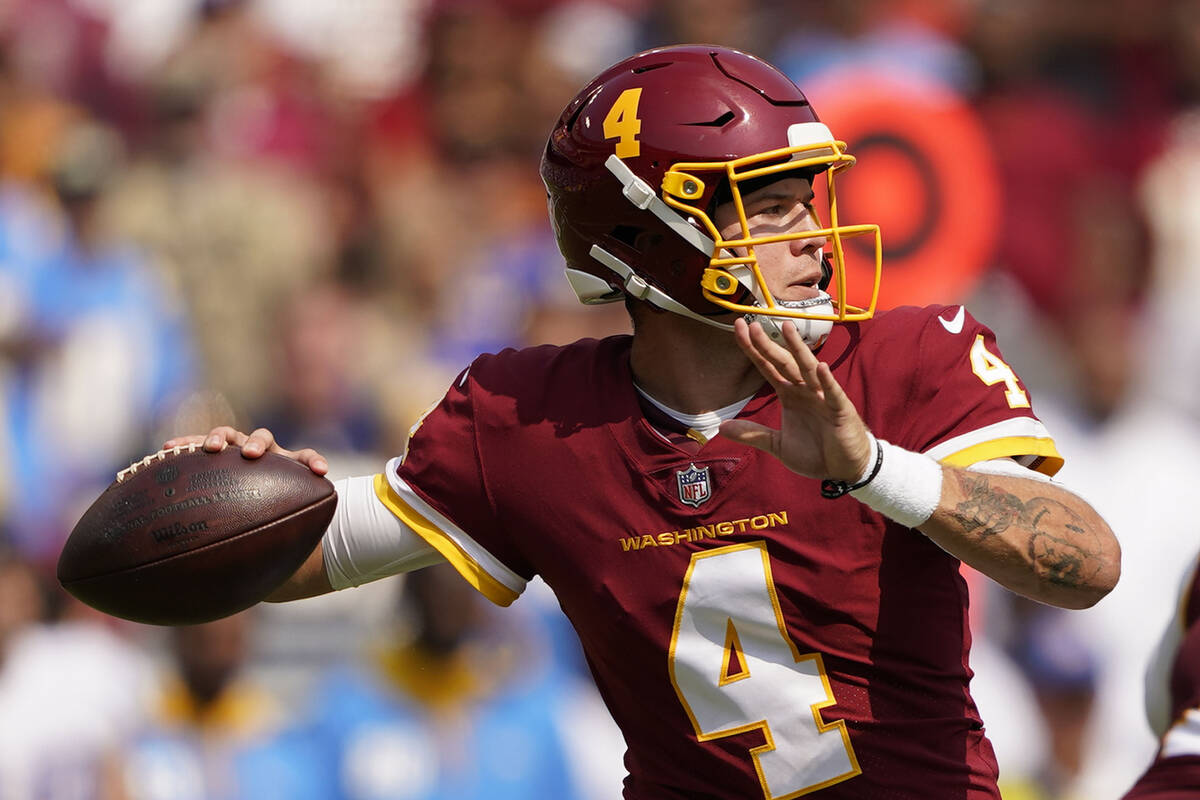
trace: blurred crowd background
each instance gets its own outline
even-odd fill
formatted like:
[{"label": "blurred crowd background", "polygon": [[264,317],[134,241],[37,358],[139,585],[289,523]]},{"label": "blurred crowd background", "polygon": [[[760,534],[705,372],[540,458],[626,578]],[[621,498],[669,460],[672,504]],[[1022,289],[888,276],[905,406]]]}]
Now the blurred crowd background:
[{"label": "blurred crowd background", "polygon": [[1149,761],[1157,745],[1141,711],[1144,667],[1173,610],[1176,586],[1200,545],[1200,113],[1200,0],[356,0],[0,0],[0,799],[618,797],[623,746],[600,710],[552,597],[537,588],[499,616],[438,569],[310,601],[259,608],[216,625],[166,631],[108,620],[65,597],[52,579],[57,552],[78,516],[120,469],[172,436],[224,424],[271,427],[285,445],[322,449],[337,476],[378,471],[419,414],[477,352],[625,331],[622,307],[579,307],[562,277],[536,169],[546,135],[563,106],[592,74],[625,56],[654,45],[707,41],[745,49],[778,64],[805,89],[818,112],[860,159],[840,191],[844,220],[880,222],[885,246],[884,303],[963,303],[992,328],[1068,462],[1060,476],[1108,516],[1125,549],[1123,583],[1094,610],[1066,613],[1024,602],[971,575],[976,695],[997,750],[1007,800],[1116,800]]}]

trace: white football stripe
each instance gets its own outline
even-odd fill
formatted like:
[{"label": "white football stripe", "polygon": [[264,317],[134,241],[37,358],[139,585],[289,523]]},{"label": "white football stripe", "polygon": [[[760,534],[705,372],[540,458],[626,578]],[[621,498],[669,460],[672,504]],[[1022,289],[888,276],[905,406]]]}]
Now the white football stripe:
[{"label": "white football stripe", "polygon": [[1052,440],[1050,433],[1040,421],[1029,417],[1014,417],[952,438],[925,451],[926,454],[937,460],[941,460],[967,448],[993,440],[1018,437]]}]

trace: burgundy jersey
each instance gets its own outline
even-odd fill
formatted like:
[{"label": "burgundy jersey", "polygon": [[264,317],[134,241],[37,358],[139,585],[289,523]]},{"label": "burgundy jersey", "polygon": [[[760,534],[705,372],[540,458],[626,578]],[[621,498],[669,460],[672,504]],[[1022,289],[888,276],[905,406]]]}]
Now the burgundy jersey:
[{"label": "burgundy jersey", "polygon": [[[550,584],[579,635],[595,681],[627,741],[625,798],[789,798],[816,791],[821,798],[997,799],[995,760],[969,692],[967,592],[957,561],[919,533],[885,519],[851,497],[823,499],[818,481],[799,476],[768,455],[717,436],[704,444],[670,434],[646,418],[629,369],[629,336],[482,356],[460,375],[443,400],[414,427],[405,455],[392,461],[377,485],[383,500],[491,600],[508,605],[535,574]],[[954,464],[1025,455],[1051,473],[1061,464],[1053,443],[1031,411],[1027,392],[1000,356],[991,333],[958,308],[899,308],[864,323],[838,325],[820,352],[872,431],[885,440]],[[739,414],[743,418],[778,428],[781,406],[766,387]]]},{"label": "burgundy jersey", "polygon": [[1171,658],[1165,686],[1147,686],[1150,692],[1167,693],[1171,724],[1164,734],[1156,759],[1125,796],[1123,800],[1177,800],[1200,797],[1200,573],[1194,564],[1189,580],[1184,585],[1177,618],[1163,645],[1169,650],[1159,656]]}]

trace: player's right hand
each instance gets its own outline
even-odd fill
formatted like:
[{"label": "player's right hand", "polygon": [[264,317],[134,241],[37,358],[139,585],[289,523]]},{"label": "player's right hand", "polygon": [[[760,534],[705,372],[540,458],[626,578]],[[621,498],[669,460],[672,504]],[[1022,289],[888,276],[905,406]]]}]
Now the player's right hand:
[{"label": "player's right hand", "polygon": [[175,437],[166,441],[163,446],[164,449],[192,445],[202,445],[204,450],[211,452],[219,452],[229,445],[241,447],[243,456],[251,459],[260,457],[263,453],[272,452],[295,460],[309,467],[315,474],[326,475],[329,469],[327,461],[320,453],[310,448],[294,451],[281,447],[276,441],[272,432],[264,428],[258,428],[248,435],[229,426],[217,426],[205,435],[187,435]]},{"label": "player's right hand", "polygon": [[742,318],[735,321],[735,336],[740,347],[779,396],[782,408],[780,429],[776,430],[748,420],[726,420],[719,430],[725,437],[771,454],[796,473],[820,480],[826,478],[854,483],[865,473],[871,450],[868,430],[854,406],[834,377],[828,365],[818,360],[791,321],[782,322],[784,345],[770,340],[759,322],[749,324]]}]

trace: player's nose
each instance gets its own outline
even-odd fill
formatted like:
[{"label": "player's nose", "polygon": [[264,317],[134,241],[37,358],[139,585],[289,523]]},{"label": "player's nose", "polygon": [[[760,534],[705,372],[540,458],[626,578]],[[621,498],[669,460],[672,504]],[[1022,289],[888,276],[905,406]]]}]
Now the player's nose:
[{"label": "player's nose", "polygon": [[791,254],[799,256],[807,252],[822,250],[828,241],[828,236],[813,232],[818,230],[813,222],[807,220],[800,225],[801,229],[795,232],[804,234],[790,241]]}]

